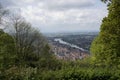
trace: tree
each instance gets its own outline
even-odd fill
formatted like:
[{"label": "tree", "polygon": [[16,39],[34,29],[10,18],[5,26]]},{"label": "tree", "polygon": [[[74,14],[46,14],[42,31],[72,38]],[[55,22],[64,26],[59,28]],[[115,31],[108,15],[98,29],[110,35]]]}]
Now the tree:
[{"label": "tree", "polygon": [[15,59],[16,57],[15,52],[14,48],[15,50],[14,45],[15,47],[14,42],[14,41],[12,37],[8,34],[4,32],[1,30],[0,33],[0,60],[1,68],[7,68],[12,66],[13,65],[14,65]]},{"label": "tree", "polygon": [[91,52],[96,61],[99,63],[105,64],[110,66],[113,65],[111,66],[115,65],[119,65],[120,63],[120,41],[119,43],[120,39],[120,1],[118,0],[112,0],[109,6],[108,5],[109,9],[108,7],[109,12],[108,16],[103,19],[102,24],[101,26],[99,35],[97,37],[93,42],[91,48]]},{"label": "tree", "polygon": [[105,3],[107,2],[111,2],[113,0],[100,0]]},{"label": "tree", "polygon": [[44,48],[46,44],[48,44],[44,37],[42,35],[39,31],[32,27],[30,23],[26,22],[24,18],[20,16],[16,15],[15,15],[11,17],[10,24],[8,30],[11,29],[10,32],[11,35],[13,36],[15,43],[16,54],[18,55],[18,64],[19,62],[25,64],[23,63],[24,61],[26,65],[27,64],[33,66],[34,66],[33,63],[39,61],[39,59],[42,53],[44,53]]},{"label": "tree", "polygon": [[0,27],[1,29],[1,25],[3,21],[3,17],[6,17],[4,16],[8,14],[8,10],[2,7],[1,3],[0,6]]},{"label": "tree", "polygon": [[14,48],[15,50],[14,45],[15,47],[14,42],[14,41],[12,37],[8,34],[3,31],[3,27],[2,22],[3,24],[3,18],[8,14],[8,10],[5,9],[5,7],[4,9],[0,3],[0,68],[7,68],[11,66],[12,66],[15,60],[15,56],[14,52],[15,54],[14,50],[15,52]]}]

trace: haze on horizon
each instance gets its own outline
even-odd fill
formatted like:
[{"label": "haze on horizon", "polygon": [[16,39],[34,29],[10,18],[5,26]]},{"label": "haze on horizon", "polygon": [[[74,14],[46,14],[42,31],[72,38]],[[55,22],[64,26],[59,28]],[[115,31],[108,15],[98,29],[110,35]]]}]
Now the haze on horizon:
[{"label": "haze on horizon", "polygon": [[46,33],[63,32],[80,32],[89,31],[87,32],[94,31],[99,31],[99,30],[101,23],[102,19],[106,16],[108,12],[107,11],[106,5],[99,0],[18,0],[0,0],[0,2],[4,7],[8,8],[13,12],[19,13],[28,21],[35,27],[37,27],[42,33]]}]

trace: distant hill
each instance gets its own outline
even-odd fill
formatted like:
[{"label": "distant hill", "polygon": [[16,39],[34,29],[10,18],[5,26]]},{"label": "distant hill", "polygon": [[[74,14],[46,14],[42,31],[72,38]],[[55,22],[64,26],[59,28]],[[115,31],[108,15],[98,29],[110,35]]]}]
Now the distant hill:
[{"label": "distant hill", "polygon": [[44,36],[49,37],[57,37],[70,35],[98,35],[99,32],[95,31],[97,32],[70,32],[58,33],[43,33]]}]

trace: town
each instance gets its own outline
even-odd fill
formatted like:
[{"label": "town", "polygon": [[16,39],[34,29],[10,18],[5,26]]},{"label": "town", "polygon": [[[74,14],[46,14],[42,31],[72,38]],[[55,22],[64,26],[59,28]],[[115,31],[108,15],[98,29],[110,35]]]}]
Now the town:
[{"label": "town", "polygon": [[[92,35],[88,35],[84,34],[85,35],[81,34],[83,35],[68,35],[58,36],[57,34],[57,37],[48,37],[48,40],[52,50],[55,55],[58,59],[67,60],[73,60],[71,61],[79,60],[83,59],[89,56],[90,56],[89,48],[92,41],[96,36],[98,34],[93,35],[92,33]],[[86,44],[83,43],[85,42]]]}]

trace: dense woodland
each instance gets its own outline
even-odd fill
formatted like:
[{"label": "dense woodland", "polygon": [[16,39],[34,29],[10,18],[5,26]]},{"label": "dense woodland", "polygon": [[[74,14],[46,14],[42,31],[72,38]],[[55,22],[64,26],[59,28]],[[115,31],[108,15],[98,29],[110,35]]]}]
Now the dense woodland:
[{"label": "dense woodland", "polygon": [[[104,2],[109,5],[108,6],[109,15],[103,19],[99,35],[95,38],[91,46],[91,56],[82,60],[72,61],[64,61],[56,59],[56,58],[50,48],[47,41],[44,37],[37,29],[33,28],[33,26],[22,17],[18,14],[11,14],[8,9],[7,11],[4,7],[0,6],[0,58],[0,80],[120,80],[120,28],[120,1],[118,0],[101,0]],[[6,19],[8,21],[3,21]]]}]

